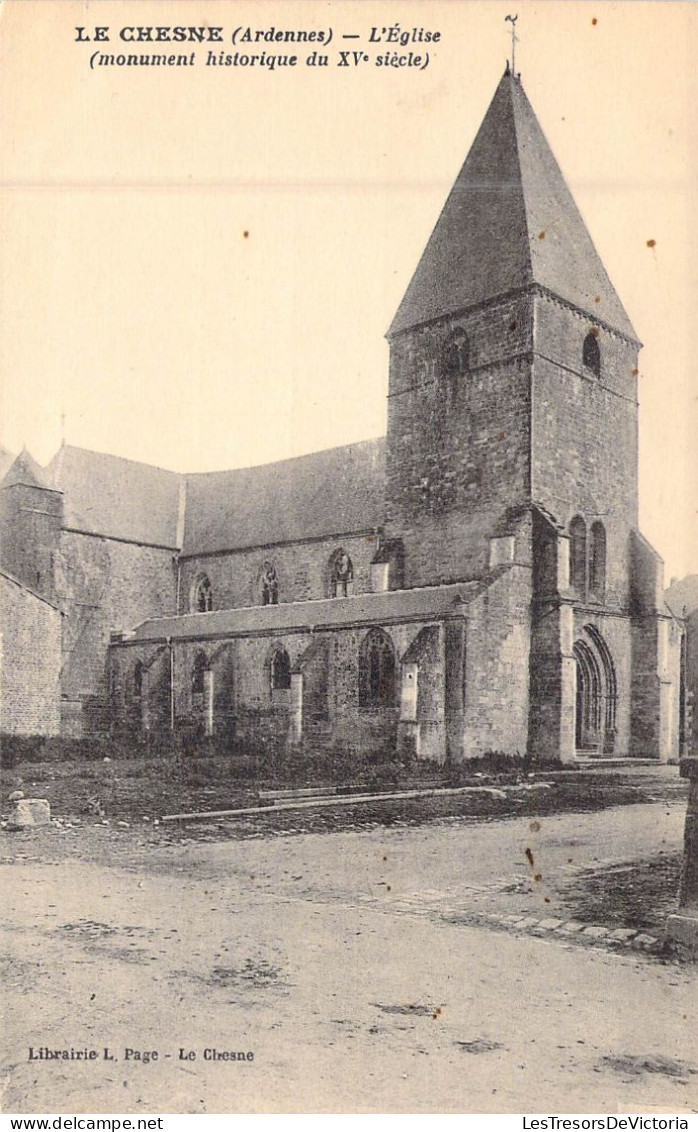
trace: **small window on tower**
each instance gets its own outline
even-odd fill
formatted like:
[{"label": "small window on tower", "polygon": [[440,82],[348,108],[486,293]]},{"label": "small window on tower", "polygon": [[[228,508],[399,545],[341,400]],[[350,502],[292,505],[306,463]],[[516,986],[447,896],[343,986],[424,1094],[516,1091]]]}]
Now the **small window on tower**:
[{"label": "small window on tower", "polygon": [[605,596],[607,544],[605,529],[602,522],[596,521],[591,525],[589,552],[589,588],[591,596],[599,601],[603,601]]},{"label": "small window on tower", "polygon": [[580,516],[576,516],[570,523],[570,585],[579,598],[586,599],[587,575],[587,536],[585,520]]},{"label": "small window on tower", "polygon": [[442,367],[445,377],[453,378],[466,375],[469,370],[470,359],[469,342],[467,335],[464,330],[456,330],[449,337],[444,345],[442,359]]},{"label": "small window on tower", "polygon": [[583,366],[585,370],[591,372],[598,378],[601,372],[601,357],[597,331],[591,331],[585,338],[583,346]]}]

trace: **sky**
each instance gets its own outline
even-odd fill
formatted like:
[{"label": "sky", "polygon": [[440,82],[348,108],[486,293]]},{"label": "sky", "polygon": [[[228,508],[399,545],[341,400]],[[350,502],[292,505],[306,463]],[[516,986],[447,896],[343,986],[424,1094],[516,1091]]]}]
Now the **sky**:
[{"label": "sky", "polygon": [[[209,470],[258,464],[382,434],[385,430],[388,351],[384,336],[498,83],[511,47],[506,13],[518,12],[517,71],[605,264],[644,346],[639,367],[641,528],[666,560],[666,579],[698,571],[698,368],[690,329],[698,303],[698,70],[695,66],[698,4],[557,0],[344,2],[280,0],[5,0],[0,11],[0,180],[1,443],[16,452],[24,443],[42,464],[49,460],[65,435],[66,442],[183,471]],[[263,43],[268,52],[299,53],[300,66],[272,71],[203,65],[208,48],[199,46],[194,68],[89,68],[91,53],[135,50],[117,39],[120,27],[185,24],[261,29],[332,29],[331,62],[341,49],[367,50],[370,31],[397,23],[402,31],[418,28],[441,32],[425,69],[360,66],[313,68],[304,64],[309,47]],[[110,44],[76,43],[75,27],[109,26]]]}]

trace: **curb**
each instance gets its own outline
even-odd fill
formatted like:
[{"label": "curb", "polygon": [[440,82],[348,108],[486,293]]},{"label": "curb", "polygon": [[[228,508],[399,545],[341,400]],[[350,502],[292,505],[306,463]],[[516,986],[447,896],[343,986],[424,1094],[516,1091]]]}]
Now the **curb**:
[{"label": "curb", "polygon": [[663,940],[639,929],[618,928],[572,920],[541,918],[516,914],[497,914],[479,913],[469,916],[452,915],[444,917],[452,922],[467,922],[485,927],[492,927],[534,935],[561,938],[586,945],[610,947],[616,950],[626,948],[652,954],[661,953],[663,946]]}]

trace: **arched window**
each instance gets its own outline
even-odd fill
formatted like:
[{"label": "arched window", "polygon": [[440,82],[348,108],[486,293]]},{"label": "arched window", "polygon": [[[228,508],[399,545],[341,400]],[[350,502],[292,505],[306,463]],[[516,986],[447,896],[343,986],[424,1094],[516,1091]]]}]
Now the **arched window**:
[{"label": "arched window", "polygon": [[453,378],[466,375],[469,371],[470,361],[470,353],[468,336],[463,329],[457,329],[449,336],[444,345],[442,355],[442,371],[445,377]]},{"label": "arched window", "polygon": [[135,665],[133,675],[133,695],[135,699],[141,699],[143,691],[143,680],[144,668],[142,660],[138,660]]},{"label": "arched window", "polygon": [[350,557],[343,548],[339,548],[333,554],[330,560],[329,579],[329,597],[348,597],[349,587],[353,580],[353,564]]},{"label": "arched window", "polygon": [[581,516],[577,516],[570,522],[570,585],[580,597],[586,597],[586,568],[587,552],[586,525],[584,520]]},{"label": "arched window", "polygon": [[291,667],[289,655],[285,649],[281,648],[277,648],[271,657],[270,671],[271,692],[291,689]]},{"label": "arched window", "polygon": [[266,561],[263,565],[260,580],[261,595],[262,605],[273,605],[278,603],[278,580],[276,570],[272,562]]},{"label": "arched window", "polygon": [[589,591],[591,596],[599,601],[603,601],[605,594],[606,566],[606,534],[603,522],[597,521],[592,524],[590,531],[589,550]]},{"label": "arched window", "polygon": [[598,378],[601,372],[601,358],[597,332],[591,331],[584,340],[583,347],[583,355],[582,359],[584,369],[591,372]]},{"label": "arched window", "polygon": [[359,707],[371,709],[392,707],[395,701],[395,654],[389,635],[375,627],[367,635],[362,643],[359,658]]},{"label": "arched window", "polygon": [[206,575],[202,575],[196,582],[193,589],[191,607],[193,612],[202,613],[212,611],[212,589],[210,581]]},{"label": "arched window", "polygon": [[193,695],[203,695],[205,683],[205,674],[209,668],[207,656],[202,650],[196,653],[192,670],[192,678],[191,687]]}]

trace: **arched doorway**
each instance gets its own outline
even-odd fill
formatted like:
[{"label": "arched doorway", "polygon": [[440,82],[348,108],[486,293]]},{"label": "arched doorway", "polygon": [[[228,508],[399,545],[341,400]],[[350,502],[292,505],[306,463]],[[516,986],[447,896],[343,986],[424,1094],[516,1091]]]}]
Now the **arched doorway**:
[{"label": "arched doorway", "polygon": [[589,625],[584,627],[584,634],[573,646],[576,668],[575,717],[575,748],[579,755],[590,755],[613,754],[616,731],[617,685],[614,666],[609,649],[601,634],[595,626]]}]

